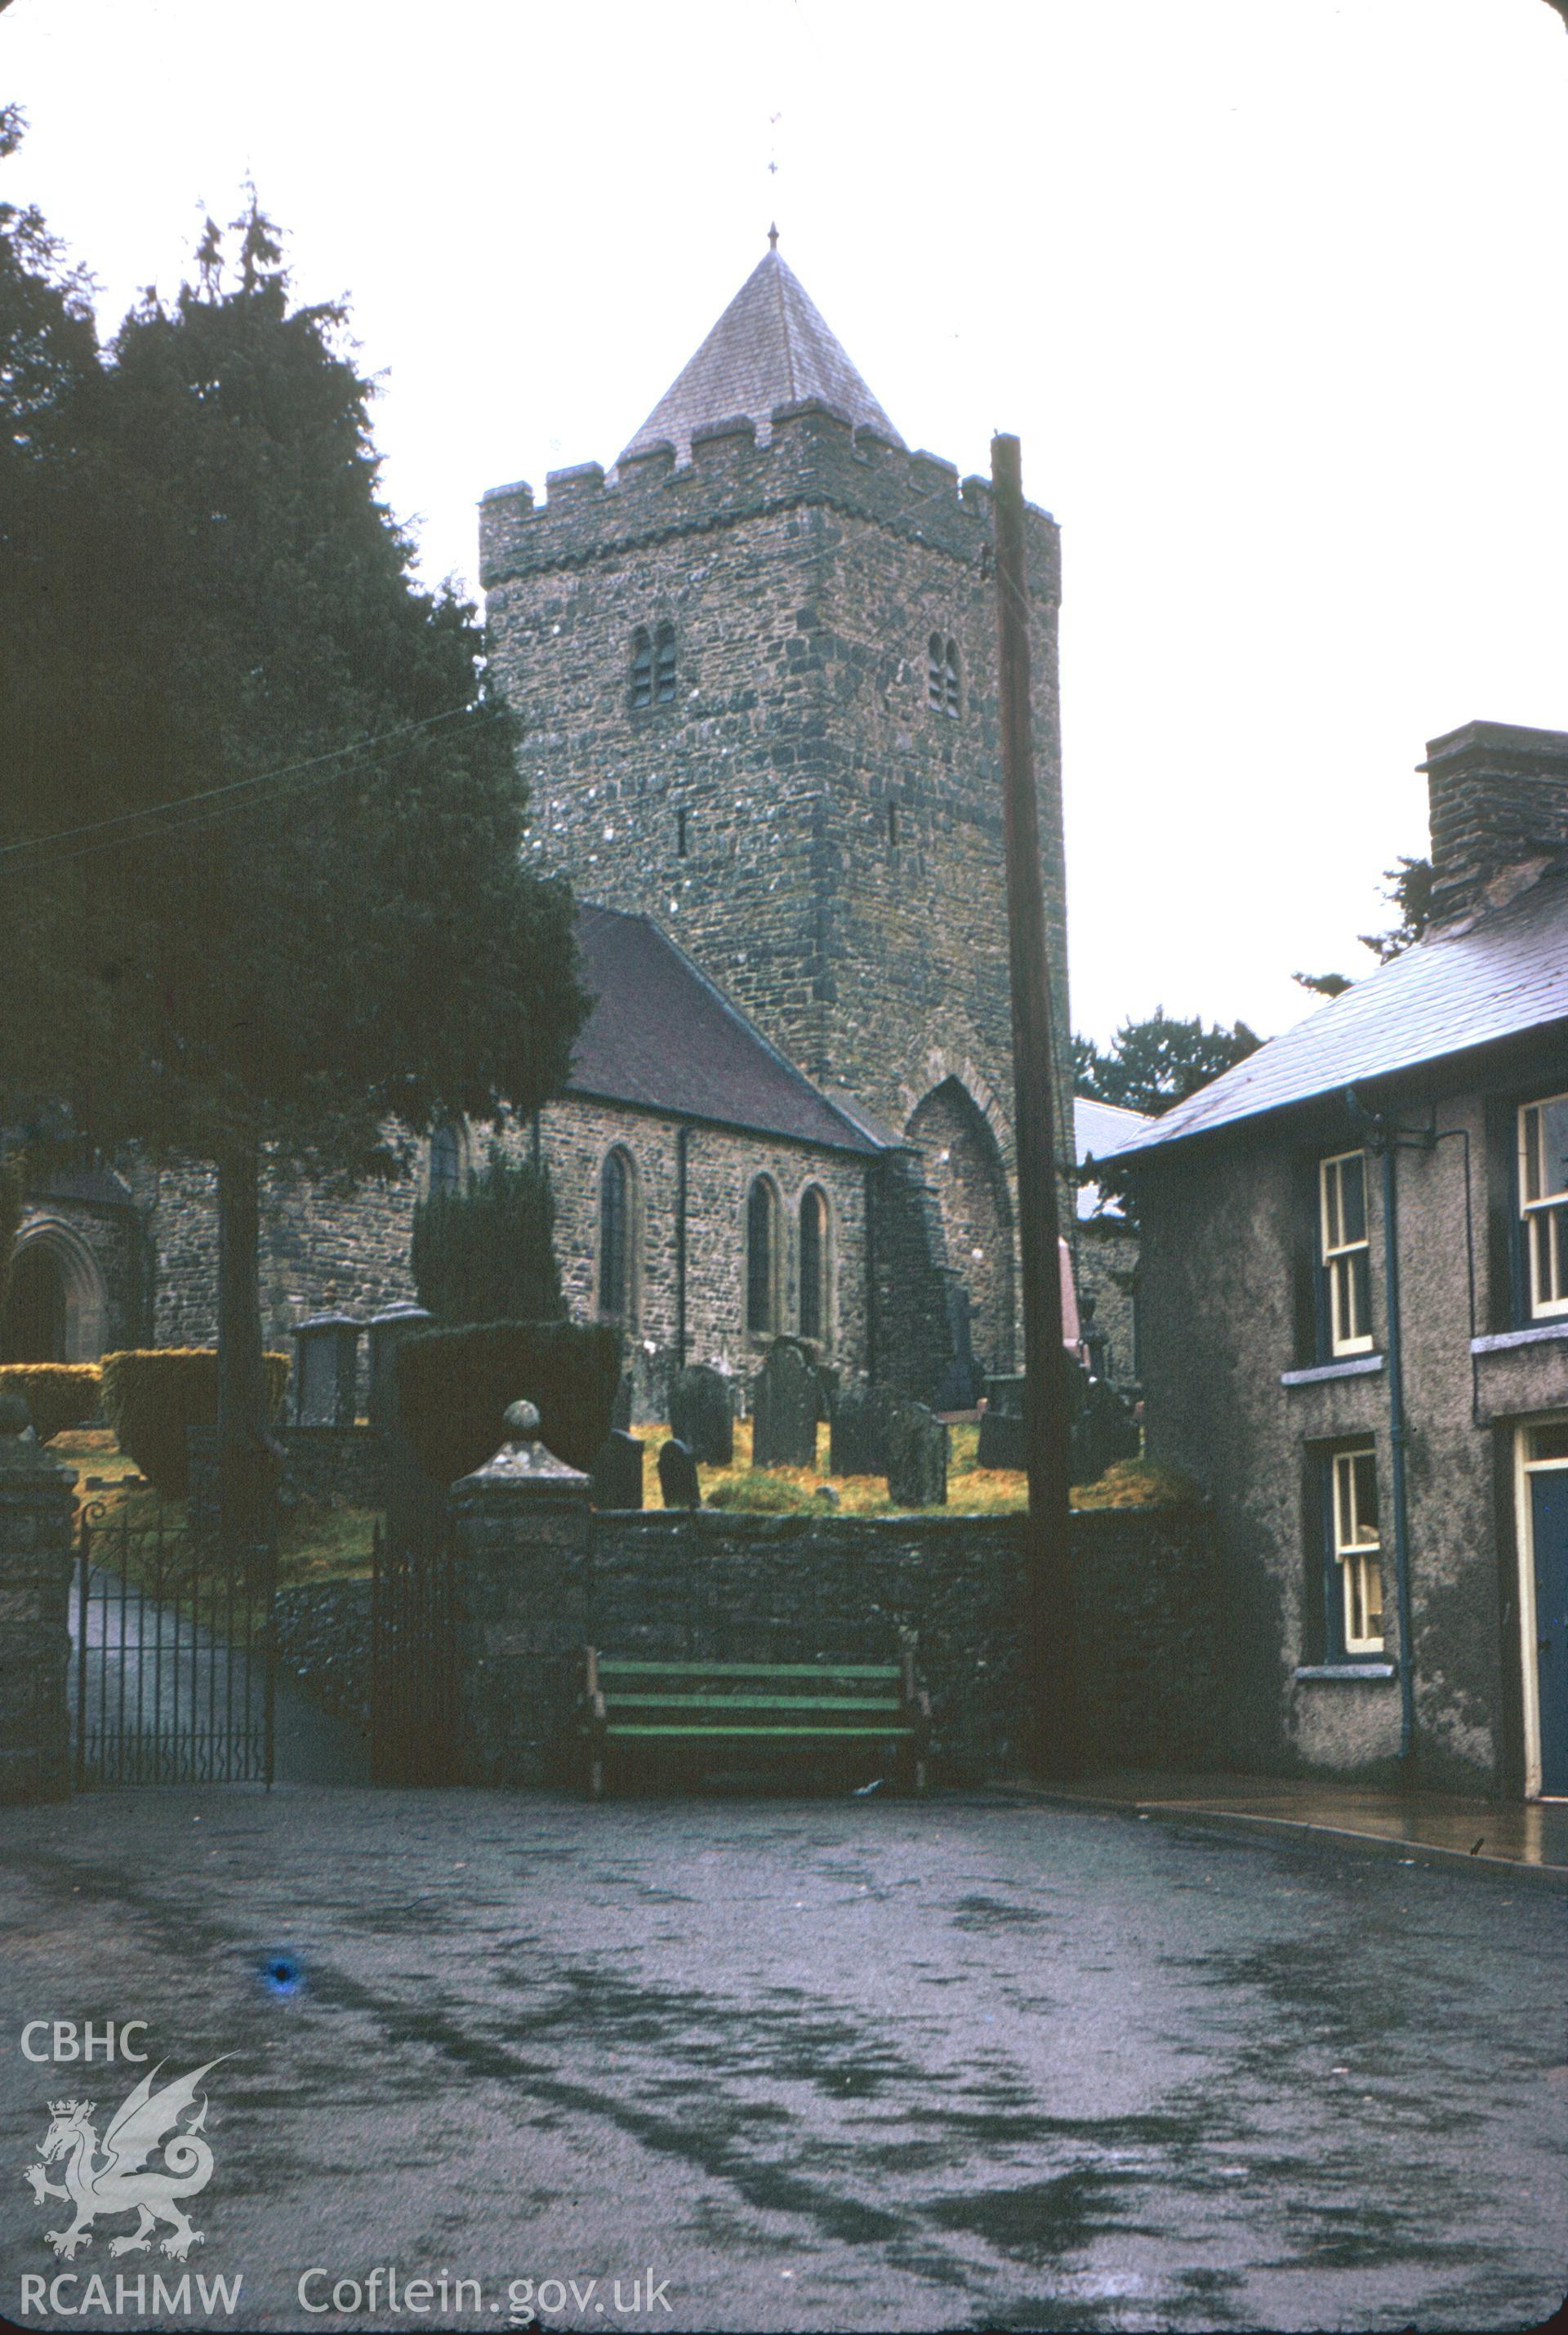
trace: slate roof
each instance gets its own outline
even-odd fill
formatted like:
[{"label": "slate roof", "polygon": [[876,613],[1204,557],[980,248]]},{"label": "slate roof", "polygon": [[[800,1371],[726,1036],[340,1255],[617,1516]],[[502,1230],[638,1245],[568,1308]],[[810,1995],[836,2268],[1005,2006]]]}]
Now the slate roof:
[{"label": "slate roof", "polygon": [[[1093,1099],[1075,1095],[1073,1100],[1075,1154],[1080,1167],[1089,1157],[1105,1161],[1128,1146],[1134,1137],[1154,1124],[1146,1115]],[[1098,1186],[1089,1184],[1078,1187],[1077,1213],[1080,1222],[1100,1215],[1119,1215],[1113,1202],[1106,1202]]]},{"label": "slate roof", "polygon": [[576,925],[581,983],[595,1003],[576,1044],[567,1092],[870,1157],[885,1147],[830,1100],[779,1052],[663,931],[647,917],[580,903]]},{"label": "slate roof", "polygon": [[114,1171],[101,1168],[63,1170],[50,1175],[43,1185],[40,1197],[47,1200],[121,1209],[134,1206],[132,1192],[123,1179]]},{"label": "slate roof", "polygon": [[896,446],[905,443],[788,264],[771,248],[737,293],[702,344],[622,452],[621,460],[666,441],[674,445],[679,461],[689,460],[693,430],[719,421],[749,415],[757,424],[760,441],[768,441],[773,408],[815,397],[839,410],[857,426],[869,425]]},{"label": "slate roof", "polygon": [[1563,1023],[1564,1060],[1568,1063],[1568,868],[1548,874],[1511,902],[1422,942],[1360,982],[1164,1116],[1122,1148],[1124,1153],[1150,1151],[1332,1092],[1348,1085],[1441,1061],[1490,1042]]}]

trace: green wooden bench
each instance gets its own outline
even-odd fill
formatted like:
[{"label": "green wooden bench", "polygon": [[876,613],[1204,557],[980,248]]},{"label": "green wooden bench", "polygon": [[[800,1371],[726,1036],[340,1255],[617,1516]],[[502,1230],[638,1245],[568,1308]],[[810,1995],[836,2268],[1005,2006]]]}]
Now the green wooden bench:
[{"label": "green wooden bench", "polygon": [[916,1680],[912,1637],[893,1663],[761,1663],[661,1661],[610,1656],[593,1647],[586,1649],[585,1738],[589,1793],[595,1800],[604,1795],[607,1753],[612,1745],[635,1743],[649,1749],[691,1747],[715,1753],[758,1746],[799,1751],[843,1747],[883,1750],[895,1761],[897,1781],[918,1795],[925,1791],[930,1700]]}]

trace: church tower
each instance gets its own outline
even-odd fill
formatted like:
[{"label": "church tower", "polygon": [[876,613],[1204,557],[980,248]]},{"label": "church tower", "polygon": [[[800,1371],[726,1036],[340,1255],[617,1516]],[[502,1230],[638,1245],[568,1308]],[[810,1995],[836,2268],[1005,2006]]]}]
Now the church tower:
[{"label": "church tower", "polygon": [[[990,486],[932,455],[909,450],[777,248],[771,247],[607,474],[596,462],[549,474],[542,505],[524,483],[492,489],[481,506],[481,563],[494,663],[518,716],[540,861],[568,872],[579,896],[656,919],[808,1075],[920,1149],[982,1370],[1016,1365],[1011,1033]],[[1034,729],[1061,1129],[1071,1128],[1057,667],[1059,531],[1047,513],[1027,512]]]}]

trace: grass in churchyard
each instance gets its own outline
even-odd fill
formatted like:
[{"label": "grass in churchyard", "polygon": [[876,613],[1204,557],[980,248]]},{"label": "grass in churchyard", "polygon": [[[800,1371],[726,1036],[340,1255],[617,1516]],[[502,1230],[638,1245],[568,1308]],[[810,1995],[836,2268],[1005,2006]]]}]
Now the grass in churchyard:
[{"label": "grass in churchyard", "polygon": [[[172,1540],[186,1529],[185,1503],[165,1499],[141,1481],[135,1460],[120,1451],[110,1430],[80,1429],[61,1433],[49,1446],[52,1454],[78,1471],[77,1508],[89,1502],[101,1512],[93,1520],[106,1531],[124,1526],[133,1534],[152,1533],[160,1522],[166,1537]],[[302,1500],[279,1507],[277,1584],[281,1586],[369,1576],[375,1512],[367,1509]]]},{"label": "grass in churchyard", "polygon": [[[818,1465],[811,1468],[778,1468],[757,1472],[751,1467],[752,1421],[747,1419],[735,1423],[735,1458],[730,1468],[701,1467],[698,1473],[707,1505],[762,1513],[835,1513],[875,1516],[905,1513],[889,1501],[886,1478],[877,1476],[833,1477],[828,1471],[829,1430],[825,1423],[818,1428]],[[975,1460],[979,1428],[972,1422],[951,1426],[947,1513],[1006,1513],[1023,1510],[1028,1502],[1021,1472],[979,1468]],[[666,1426],[653,1423],[633,1430],[651,1449],[644,1475],[648,1507],[662,1507],[656,1464],[656,1452],[670,1432]],[[837,1494],[837,1506],[817,1495],[825,1485]]]},{"label": "grass in churchyard", "polygon": [[[705,1505],[754,1513],[835,1513],[872,1516],[905,1514],[888,1499],[886,1479],[880,1477],[833,1477],[828,1471],[829,1430],[825,1423],[818,1428],[818,1465],[813,1468],[752,1469],[752,1421],[736,1422],[734,1462],[728,1468],[699,1467]],[[980,1468],[977,1459],[979,1424],[972,1421],[951,1424],[946,1510],[912,1512],[957,1515],[1020,1513],[1027,1509],[1026,1480],[1021,1471]],[[1141,1460],[1115,1462],[1096,1483],[1073,1488],[1072,1505],[1080,1509],[1158,1506],[1191,1500],[1198,1488],[1179,1472]],[[632,1429],[649,1449],[644,1479],[648,1507],[663,1507],[655,1456],[670,1431],[663,1424],[650,1424]],[[824,1485],[837,1494],[836,1504],[818,1496]]]}]

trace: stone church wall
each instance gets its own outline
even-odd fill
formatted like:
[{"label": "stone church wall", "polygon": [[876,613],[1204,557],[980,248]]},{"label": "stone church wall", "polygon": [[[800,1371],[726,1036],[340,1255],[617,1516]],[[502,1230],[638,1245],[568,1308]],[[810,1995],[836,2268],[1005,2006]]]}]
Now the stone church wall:
[{"label": "stone church wall", "polygon": [[[829,1203],[829,1329],[823,1359],[853,1376],[866,1370],[866,1160],[704,1126],[692,1126],[687,1134],[686,1360],[714,1364],[743,1381],[754,1374],[768,1342],[746,1333],[746,1203],[752,1179],[760,1173],[771,1177],[780,1198],[779,1330],[798,1332],[799,1323],[799,1218],[801,1197],[812,1184],[821,1187]],[[546,1107],[540,1134],[557,1205],[557,1246],[569,1307],[576,1319],[595,1319],[598,1299],[599,1180],[605,1155],[617,1145],[631,1156],[635,1174],[634,1311],[627,1341],[640,1418],[667,1418],[667,1385],[677,1343],[677,1127],[668,1119],[617,1106],[575,1100]]]},{"label": "stone church wall", "polygon": [[[413,1206],[420,1188],[411,1150],[411,1172],[397,1181],[367,1180],[349,1192],[324,1187],[302,1176],[277,1171],[264,1177],[260,1276],[263,1334],[269,1344],[288,1352],[296,1323],[315,1311],[341,1310],[365,1317],[414,1297],[409,1258]],[[153,1328],[155,1342],[170,1346],[214,1343],[217,1332],[217,1219],[215,1175],[200,1162],[171,1162],[158,1171],[149,1228],[159,1259]]]},{"label": "stone church wall", "polygon": [[1117,1219],[1104,1218],[1079,1223],[1075,1245],[1075,1282],[1080,1303],[1088,1296],[1096,1300],[1095,1326],[1108,1338],[1108,1377],[1120,1387],[1139,1380],[1135,1293],[1138,1255],[1137,1235]]},{"label": "stone church wall", "polygon": [[[686,1356],[717,1363],[744,1381],[756,1371],[764,1342],[745,1333],[745,1207],[751,1179],[767,1173],[779,1189],[782,1235],[779,1329],[795,1331],[799,1323],[799,1229],[801,1194],[814,1183],[827,1194],[830,1215],[830,1328],[824,1359],[854,1375],[866,1371],[866,1163],[859,1158],[704,1126],[688,1131]],[[677,1340],[676,1253],[677,1126],[653,1114],[572,1098],[547,1106],[540,1117],[540,1143],[557,1205],[556,1247],[569,1312],[579,1321],[598,1318],[598,1183],[605,1154],[616,1145],[630,1154],[635,1176],[634,1313],[626,1341],[641,1417],[661,1417]],[[264,1330],[268,1343],[289,1352],[295,1326],[310,1313],[338,1309],[363,1318],[416,1297],[409,1264],[413,1209],[423,1186],[417,1145],[402,1179],[337,1193],[286,1173],[267,1177],[264,1192],[261,1281]],[[218,1330],[216,1183],[210,1169],[188,1161],[165,1166],[151,1182],[149,1228],[160,1259],[152,1333],[160,1344],[211,1344]],[[530,1133],[518,1129],[507,1139],[514,1153],[528,1149]]]}]

